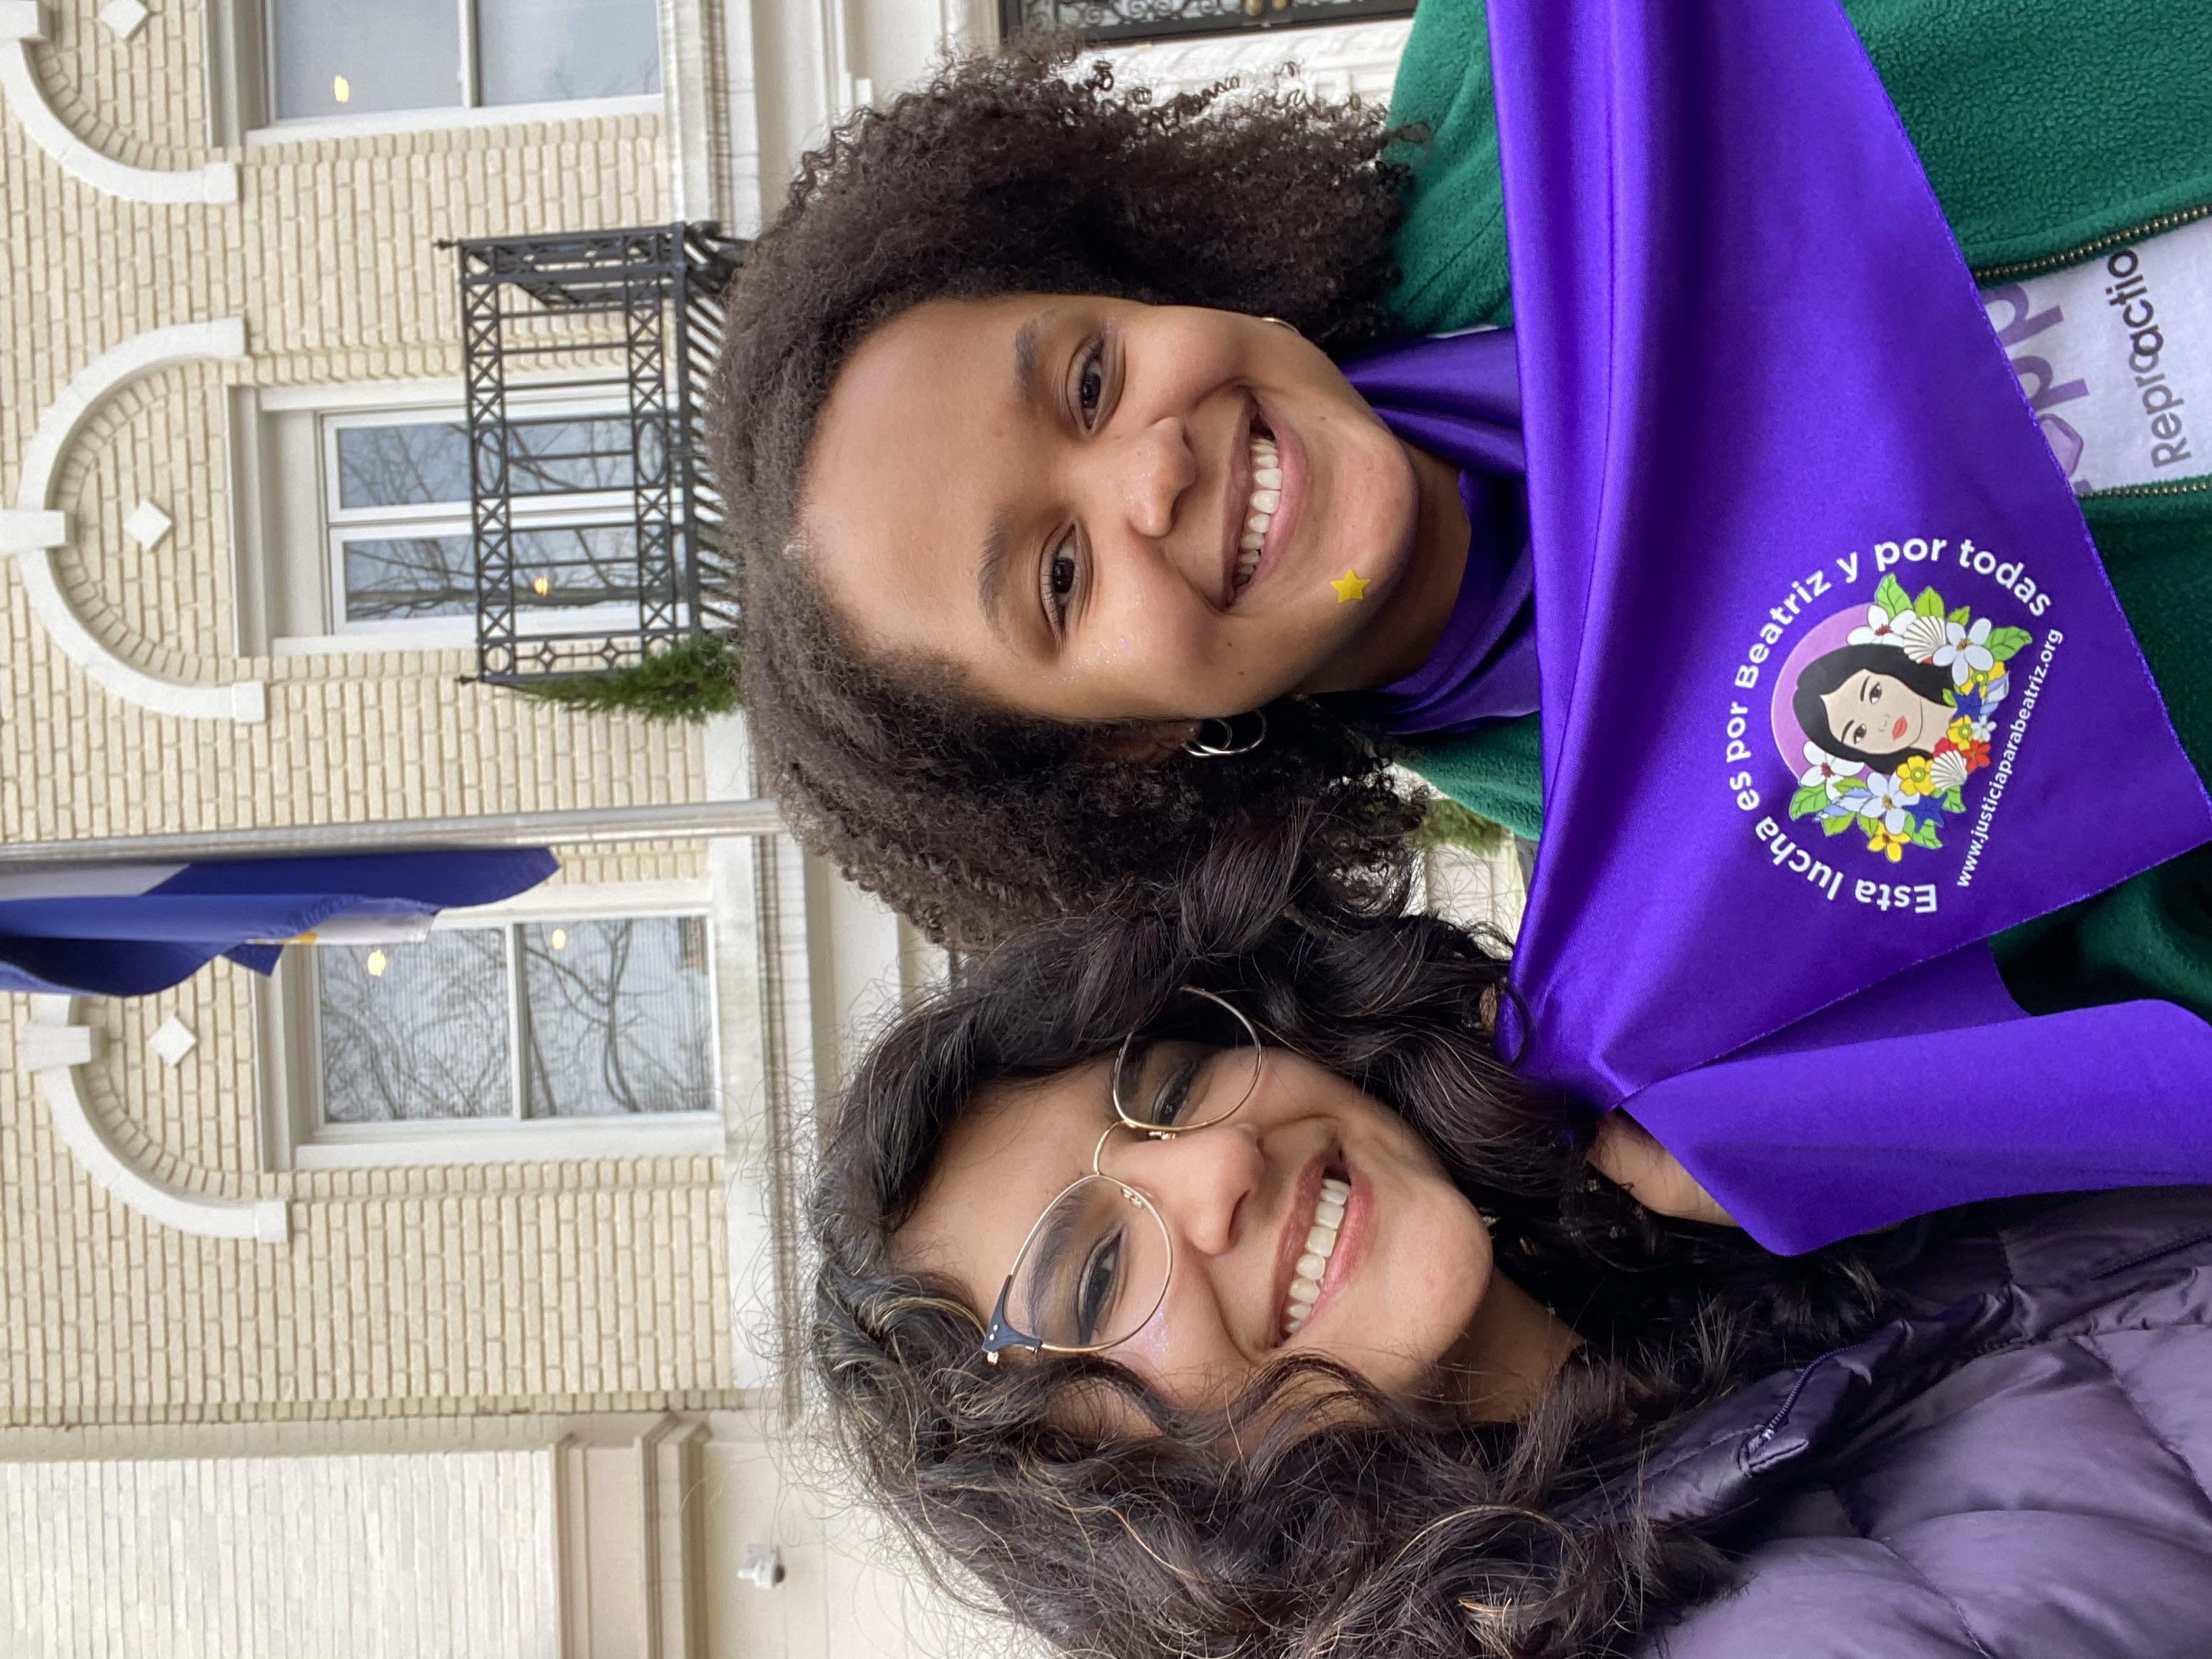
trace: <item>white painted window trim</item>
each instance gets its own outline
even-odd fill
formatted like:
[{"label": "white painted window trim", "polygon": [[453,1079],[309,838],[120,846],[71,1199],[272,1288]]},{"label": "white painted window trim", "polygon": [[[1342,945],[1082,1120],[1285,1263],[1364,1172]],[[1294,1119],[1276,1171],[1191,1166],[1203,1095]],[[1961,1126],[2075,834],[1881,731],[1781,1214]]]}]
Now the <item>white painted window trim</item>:
[{"label": "white painted window trim", "polygon": [[[335,428],[381,415],[397,423],[465,419],[463,385],[459,380],[372,381],[283,387],[232,387],[226,407],[232,557],[234,647],[241,656],[296,657],[474,650],[477,619],[472,616],[355,623],[337,621],[337,550],[343,532],[329,491]],[[535,390],[526,378],[509,388],[509,405],[517,416],[615,416],[628,412],[620,398],[584,399],[552,384]],[[276,422],[298,417],[314,422],[313,477],[304,482],[285,465]],[[635,623],[635,607],[618,605],[562,612],[562,627],[605,625],[617,630]],[[563,496],[557,506],[517,507],[517,525],[559,523],[600,498]],[[285,602],[279,596],[298,583],[315,588],[313,597]],[[294,620],[303,611],[319,616],[315,626],[301,629]],[[303,520],[314,520],[312,538]]]},{"label": "white painted window trim", "polygon": [[289,949],[275,974],[256,982],[254,1007],[258,1105],[263,1166],[269,1170],[386,1167],[397,1165],[550,1162],[623,1157],[711,1154],[724,1149],[722,1016],[718,986],[722,972],[708,883],[703,880],[558,884],[531,890],[501,904],[442,911],[433,925],[438,929],[504,925],[544,919],[627,918],[678,914],[708,919],[708,1008],[717,1032],[709,1040],[714,1107],[699,1111],[615,1118],[521,1121],[501,1119],[334,1125],[319,1122],[310,946]]},{"label": "white painted window trim", "polygon": [[244,132],[242,143],[251,148],[318,141],[542,123],[592,120],[663,113],[665,100],[660,93],[610,98],[391,112],[356,116],[299,118],[273,121]]}]

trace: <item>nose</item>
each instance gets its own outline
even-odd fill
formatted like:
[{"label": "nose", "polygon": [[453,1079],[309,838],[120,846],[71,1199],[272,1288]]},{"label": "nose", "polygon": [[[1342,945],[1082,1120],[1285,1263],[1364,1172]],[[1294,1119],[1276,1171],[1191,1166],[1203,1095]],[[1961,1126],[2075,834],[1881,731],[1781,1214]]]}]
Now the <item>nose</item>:
[{"label": "nose", "polygon": [[1171,416],[1164,416],[1129,435],[1101,456],[1107,484],[1124,520],[1135,534],[1155,541],[1165,538],[1173,528],[1178,501],[1196,481],[1199,469],[1182,422]]},{"label": "nose", "polygon": [[1108,1172],[1150,1194],[1177,1238],[1192,1249],[1206,1255],[1222,1255],[1236,1243],[1237,1210],[1242,1200],[1259,1188],[1265,1160],[1252,1126],[1232,1121],[1162,1139],[1141,1139],[1109,1148],[1102,1166]]}]

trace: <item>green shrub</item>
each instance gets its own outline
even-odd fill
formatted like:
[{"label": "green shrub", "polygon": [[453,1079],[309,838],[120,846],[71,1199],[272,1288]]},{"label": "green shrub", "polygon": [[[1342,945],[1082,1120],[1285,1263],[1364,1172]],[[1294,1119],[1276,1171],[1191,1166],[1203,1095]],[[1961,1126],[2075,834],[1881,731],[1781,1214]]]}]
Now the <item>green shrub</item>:
[{"label": "green shrub", "polygon": [[586,712],[629,714],[648,721],[700,722],[713,715],[732,713],[739,707],[738,650],[726,636],[712,632],[689,635],[672,646],[627,667],[600,672],[526,682],[511,687],[523,694]]}]

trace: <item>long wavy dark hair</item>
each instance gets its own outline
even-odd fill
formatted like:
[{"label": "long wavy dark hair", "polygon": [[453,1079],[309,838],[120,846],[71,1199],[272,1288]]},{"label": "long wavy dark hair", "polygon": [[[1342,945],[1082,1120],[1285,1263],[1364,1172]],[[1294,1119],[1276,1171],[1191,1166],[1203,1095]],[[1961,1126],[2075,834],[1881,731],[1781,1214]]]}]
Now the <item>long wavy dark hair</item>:
[{"label": "long wavy dark hair", "polygon": [[1372,739],[1316,705],[1290,698],[1268,707],[1267,743],[1235,759],[1116,757],[1114,726],[1062,724],[980,706],[943,664],[866,659],[815,580],[797,511],[817,416],[842,366],[870,333],[921,301],[1028,292],[1079,292],[1277,316],[1339,354],[1382,337],[1401,177],[1378,109],[1313,101],[1296,91],[1215,89],[1160,99],[1117,88],[1103,61],[1074,71],[1069,43],[1026,40],[1000,57],[959,61],[883,111],[862,111],[804,161],[781,216],[754,245],[736,284],[712,403],[713,459],[729,500],[727,533],[738,573],[744,697],[764,779],[799,836],[941,939],[982,945],[1017,923],[1095,908],[1123,888],[1167,885],[1217,823],[1281,819],[1303,801],[1327,803],[1331,862],[1356,875],[1419,820]]},{"label": "long wavy dark hair", "polygon": [[[810,1351],[846,1456],[939,1578],[1075,1653],[1151,1659],[1158,1656],[1571,1656],[1614,1651],[1664,1609],[1711,1595],[1729,1571],[1714,1545],[1602,1501],[1693,1413],[1748,1380],[1850,1339],[1880,1317],[1884,1293],[1865,1259],[1846,1246],[1789,1261],[1769,1256],[1732,1231],[1663,1219],[1643,1210],[1583,1162],[1587,1117],[1522,1092],[1486,1039],[1504,966],[1485,944],[1439,919],[1348,906],[1304,875],[1285,841],[1232,842],[1202,864],[1180,909],[1060,925],[1004,947],[887,1036],[860,1068],[827,1139],[811,1211],[818,1256]],[[1351,1079],[1413,1125],[1491,1223],[1498,1263],[1585,1339],[1537,1408],[1516,1425],[1475,1425],[1378,1395],[1350,1373],[1313,1358],[1279,1362],[1227,1411],[1178,1411],[1107,1356],[1020,1356],[995,1367],[981,1359],[979,1321],[951,1285],[902,1270],[893,1251],[947,1130],[981,1090],[1054,1074],[1108,1053],[1185,984],[1230,997],[1283,1043]],[[1070,1425],[1099,1418],[1066,1407],[1073,1390],[1118,1395],[1155,1433],[1103,1439]]]},{"label": "long wavy dark hair", "polygon": [[1838,757],[1883,769],[1890,768],[1909,755],[1928,759],[1930,750],[1917,748],[1879,756],[1845,744],[1832,731],[1824,698],[1863,669],[1895,678],[1929,702],[1945,703],[1953,682],[1948,670],[1915,659],[1902,647],[1878,643],[1842,647],[1817,657],[1804,665],[1793,694],[1793,712],[1807,736]]}]

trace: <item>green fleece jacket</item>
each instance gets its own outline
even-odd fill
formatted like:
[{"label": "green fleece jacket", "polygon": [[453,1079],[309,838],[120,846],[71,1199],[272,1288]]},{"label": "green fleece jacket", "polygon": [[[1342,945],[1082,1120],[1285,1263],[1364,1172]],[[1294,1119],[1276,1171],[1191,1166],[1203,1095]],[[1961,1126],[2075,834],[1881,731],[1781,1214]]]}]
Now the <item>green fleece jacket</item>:
[{"label": "green fleece jacket", "polygon": [[[1993,283],[2065,264],[2212,211],[2212,3],[2187,0],[1843,0],[1978,280]],[[1428,141],[1404,147],[1415,184],[1395,249],[1401,276],[1390,304],[1411,331],[1425,333],[1511,320],[1502,190],[1484,0],[1421,0],[1393,94],[1393,124],[1425,126]],[[2194,855],[1997,939],[1996,950],[2014,994],[2034,1012],[2151,994],[2180,1001],[2212,1018],[2212,855]],[[2203,775],[2212,777],[2212,658],[2203,633],[2212,615],[2212,475],[2085,496],[2081,507],[2185,748]],[[1526,838],[1539,838],[1543,823],[1538,715],[1415,749],[1402,757],[1436,787]]]}]

